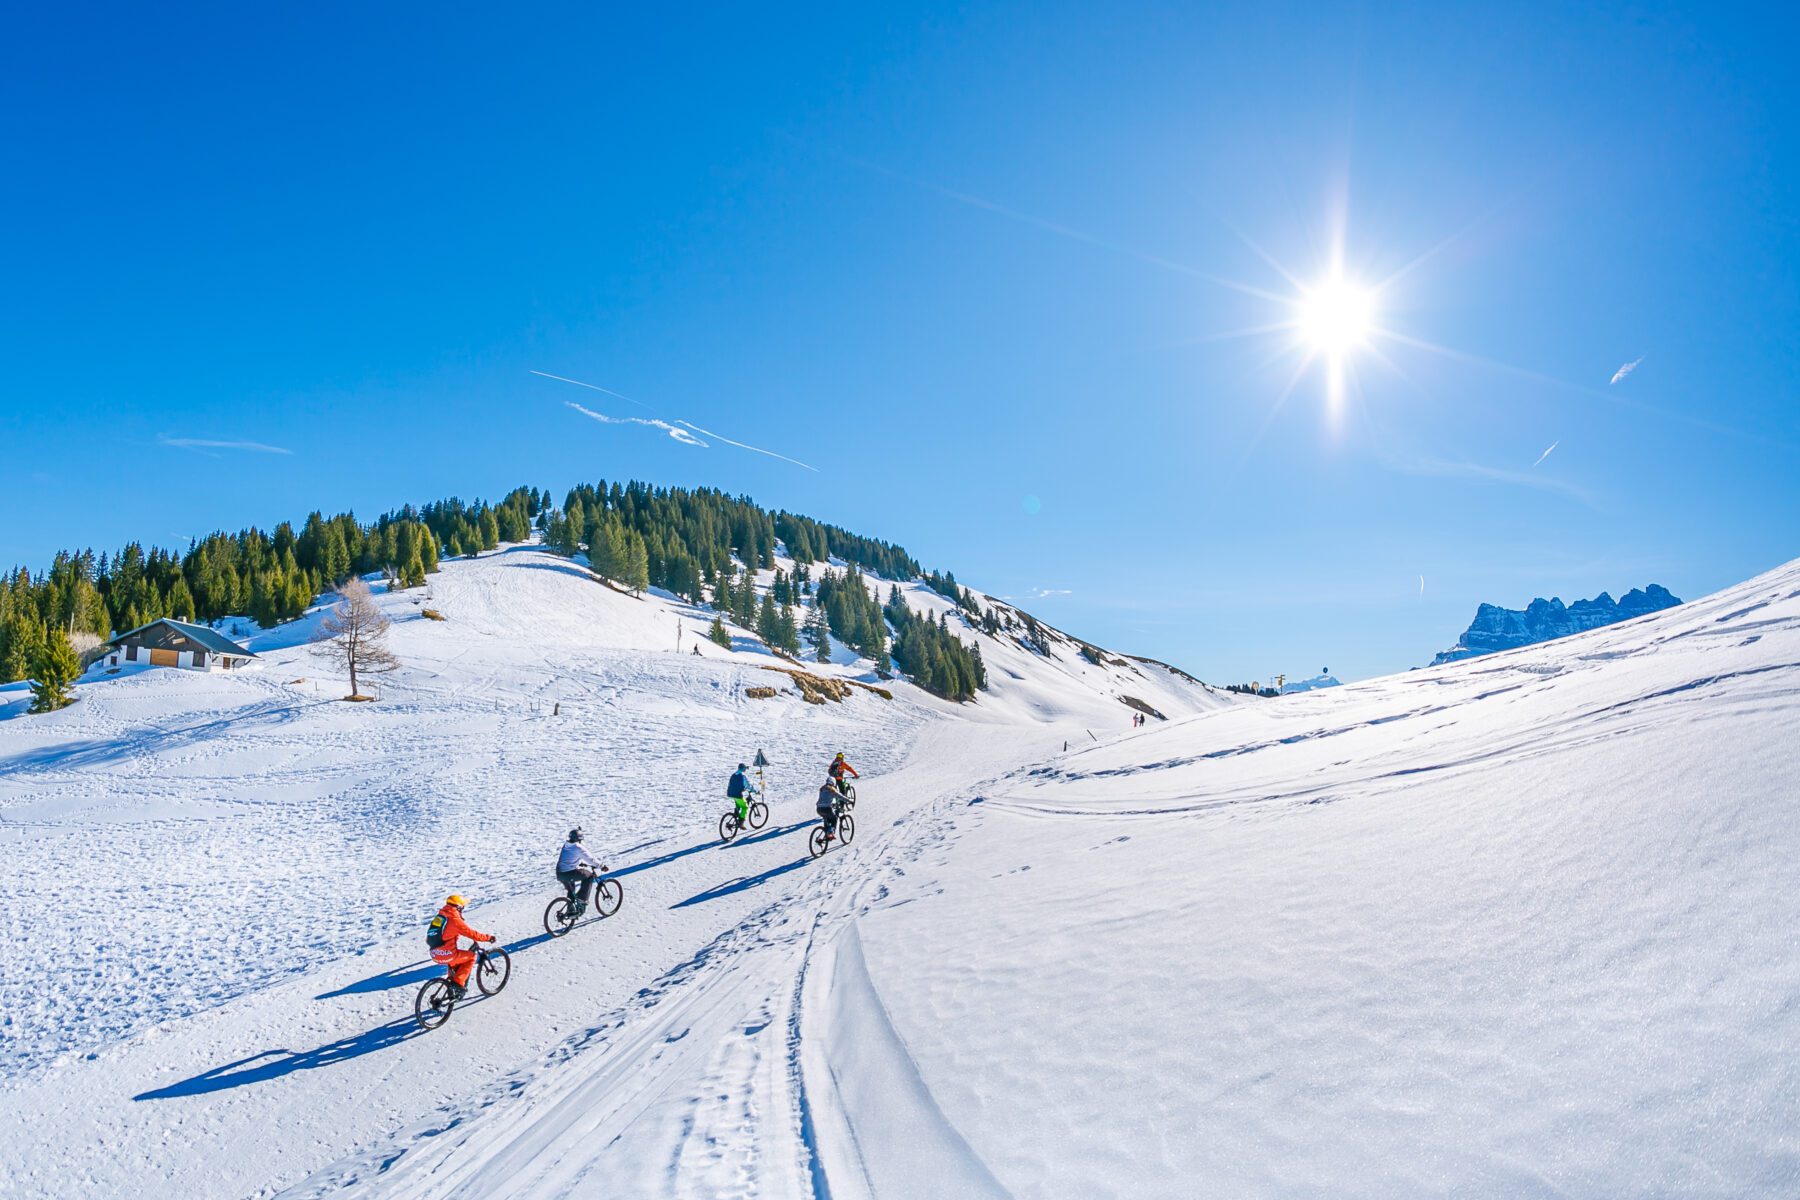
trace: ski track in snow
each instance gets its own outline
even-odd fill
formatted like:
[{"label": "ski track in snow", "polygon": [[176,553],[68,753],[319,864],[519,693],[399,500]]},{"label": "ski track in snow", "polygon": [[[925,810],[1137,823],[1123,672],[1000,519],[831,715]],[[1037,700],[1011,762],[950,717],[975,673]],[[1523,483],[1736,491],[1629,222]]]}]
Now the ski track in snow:
[{"label": "ski track in snow", "polygon": [[[1800,1195],[1800,899],[1793,780],[1800,769],[1800,563],[1680,608],[1541,646],[1276,701],[1221,704],[1127,665],[1110,673],[1009,645],[991,651],[996,694],[971,710],[860,694],[841,706],[743,700],[755,659],[695,660],[643,649],[674,629],[670,608],[601,595],[607,630],[565,598],[580,569],[523,553],[494,564],[450,564],[436,587],[452,627],[396,626],[409,675],[361,711],[309,698],[284,667],[232,680],[153,673],[111,681],[60,719],[59,738],[36,742],[0,723],[0,865],[23,880],[9,931],[54,920],[37,979],[7,970],[0,1145],[35,1147],[29,1163],[0,1177],[2,1195],[563,1196],[1264,1196]],[[513,983],[428,1036],[410,1026],[419,931],[448,880],[482,898],[470,919],[505,936],[516,954]],[[806,858],[811,769],[775,776],[770,827],[723,847],[710,835],[725,770],[760,744],[783,772],[843,748],[866,772],[854,843]],[[627,889],[623,912],[552,943],[540,931],[548,855],[571,819],[585,823]],[[1126,686],[1176,719],[1096,740]],[[104,867],[72,907],[63,863],[76,853]],[[523,586],[515,565],[540,568],[548,592]]]}]

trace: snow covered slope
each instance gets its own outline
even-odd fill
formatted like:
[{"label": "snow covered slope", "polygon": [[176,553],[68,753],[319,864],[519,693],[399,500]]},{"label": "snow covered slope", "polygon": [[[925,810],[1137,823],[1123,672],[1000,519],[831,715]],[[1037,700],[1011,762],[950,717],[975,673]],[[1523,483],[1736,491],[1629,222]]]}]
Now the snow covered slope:
[{"label": "snow covered slope", "polygon": [[856,961],[908,1056],[903,1076],[1005,1189],[1026,1196],[1800,1195],[1800,812],[1800,566],[1791,565],[1701,602],[1555,643],[1378,681],[1241,707],[1013,771],[977,788],[857,926]]},{"label": "snow covered slope", "polygon": [[[82,685],[82,703],[52,718],[0,721],[0,851],[14,955],[1,966],[0,1195],[624,1195],[1793,1195],[1800,1190],[1800,1004],[1796,717],[1800,715],[1800,564],[1681,608],[1546,645],[1302,696],[1227,703],[1173,671],[1043,637],[1052,652],[983,639],[994,693],[956,707],[902,686],[823,705],[745,695],[771,680],[766,654],[689,649],[708,615],[612,593],[566,562],[526,549],[447,567],[431,586],[440,624],[397,595],[396,650],[411,664],[375,705],[339,705],[288,627],[257,639],[268,668],[233,678],[158,671]],[[514,983],[427,1035],[409,1023],[425,916],[452,885],[475,895],[470,918],[512,946]],[[552,943],[541,932],[549,852],[577,819],[626,885],[625,910]],[[803,846],[817,766],[840,747],[864,770],[857,841],[813,862]],[[723,846],[711,830],[726,769],[760,745],[774,761],[770,828]],[[1172,717],[1130,732],[1123,694]],[[915,607],[950,603],[913,587]],[[867,663],[817,668],[857,678]]]},{"label": "snow covered slope", "polygon": [[[1102,650],[1042,622],[1032,622],[1039,633],[1035,642],[1027,632],[1026,614],[1009,603],[970,589],[980,608],[996,610],[1009,624],[996,635],[983,633],[956,604],[921,584],[900,585],[910,607],[934,617],[944,615],[962,639],[981,648],[988,669],[990,688],[958,714],[968,719],[1087,724],[1097,732],[1131,728],[1131,715],[1140,712],[1160,720],[1229,708],[1243,702],[1241,697],[1210,686],[1180,670],[1158,661]],[[875,588],[885,596],[887,583]]]},{"label": "snow covered slope", "polygon": [[[9,883],[0,928],[32,953],[0,964],[0,1091],[32,1096],[5,1104],[4,1122],[48,1120],[73,1130],[32,1162],[28,1194],[61,1195],[76,1178],[105,1195],[159,1163],[191,1195],[236,1195],[285,1176],[273,1163],[226,1154],[270,1103],[314,1111],[311,1165],[331,1158],[558,1040],[569,1012],[539,1009],[507,1039],[483,1041],[493,1064],[426,1084],[378,1054],[383,1085],[351,1107],[319,1102],[310,1085],[338,1094],[349,1060],[392,1047],[404,1059],[402,1016],[420,976],[418,925],[453,887],[477,898],[470,916],[526,939],[540,926],[548,858],[571,823],[586,825],[598,850],[620,859],[635,900],[618,924],[639,956],[588,994],[619,1003],[719,934],[755,889],[636,925],[638,885],[652,875],[661,910],[714,888],[721,864],[796,862],[823,764],[840,748],[867,774],[896,768],[925,723],[958,712],[992,722],[1028,720],[1125,727],[1130,712],[1110,688],[1115,676],[1179,713],[1220,704],[1217,694],[1182,678],[1140,679],[1136,668],[1083,669],[986,638],[998,678],[977,704],[948,705],[898,680],[814,706],[769,667],[793,670],[739,630],[728,652],[703,639],[712,614],[666,596],[629,597],[594,580],[581,566],[526,546],[474,560],[449,560],[425,589],[381,596],[405,670],[382,679],[379,704],[343,705],[344,683],[306,650],[320,614],[264,632],[240,621],[260,668],[220,675],[140,669],[85,678],[71,709],[27,718],[25,689],[0,690],[0,870]],[[777,821],[769,832],[722,850],[713,831],[726,774],[760,748],[767,752]],[[163,1128],[163,1109],[187,1105],[217,1138],[209,1152],[100,1153],[102,1130]],[[803,665],[806,672],[874,683],[870,665],[838,647],[832,663]],[[227,1064],[223,1047],[241,1048],[243,1063],[168,1089],[170,1073]],[[921,608],[940,602],[934,593],[903,583]],[[524,996],[546,980],[522,968]],[[1065,734],[1037,732],[1039,753]]]}]

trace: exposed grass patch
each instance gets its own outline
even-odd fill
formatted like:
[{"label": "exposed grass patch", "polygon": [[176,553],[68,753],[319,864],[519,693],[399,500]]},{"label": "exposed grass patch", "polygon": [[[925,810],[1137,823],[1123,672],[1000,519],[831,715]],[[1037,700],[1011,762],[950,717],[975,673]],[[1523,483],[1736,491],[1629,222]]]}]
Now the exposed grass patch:
[{"label": "exposed grass patch", "polygon": [[841,702],[849,696],[853,688],[859,688],[891,701],[893,696],[891,691],[860,682],[820,676],[801,671],[774,667],[761,668],[786,676],[794,681],[803,699],[810,704],[823,704],[828,701]]},{"label": "exposed grass patch", "polygon": [[1128,706],[1146,715],[1161,720],[1167,720],[1166,716],[1148,704],[1134,697],[1122,694],[1119,699]]}]

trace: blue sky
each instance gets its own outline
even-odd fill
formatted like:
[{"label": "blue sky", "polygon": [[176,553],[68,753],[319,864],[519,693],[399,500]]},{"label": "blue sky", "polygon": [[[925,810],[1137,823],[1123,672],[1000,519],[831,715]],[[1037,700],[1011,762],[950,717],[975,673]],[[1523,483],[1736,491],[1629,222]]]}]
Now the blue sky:
[{"label": "blue sky", "polygon": [[[589,7],[34,9],[18,12],[0,52],[9,187],[0,190],[0,433],[10,485],[0,492],[0,562],[42,567],[57,547],[157,541],[350,507],[366,517],[405,502],[614,477],[722,487],[875,534],[1086,637],[1228,681],[1331,669],[1346,679],[1406,668],[1452,642],[1477,605],[1662,583],[1691,598],[1799,553],[1800,106],[1790,62],[1795,17],[1659,7],[1030,6],[608,13]],[[1287,331],[1229,336],[1292,319],[1289,297],[1326,274],[1336,244],[1348,277],[1380,288],[1369,346],[1349,352],[1339,402]],[[821,468],[582,417],[568,401],[611,416],[683,421]],[[530,374],[534,369],[603,385],[637,404]]]}]

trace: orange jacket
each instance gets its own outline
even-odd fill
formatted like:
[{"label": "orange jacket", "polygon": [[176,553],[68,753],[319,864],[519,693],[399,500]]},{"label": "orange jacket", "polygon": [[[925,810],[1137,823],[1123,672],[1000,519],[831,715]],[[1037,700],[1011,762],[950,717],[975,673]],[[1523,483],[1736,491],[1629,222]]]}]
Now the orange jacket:
[{"label": "orange jacket", "polygon": [[828,770],[829,775],[835,779],[841,779],[844,773],[848,772],[853,777],[860,778],[859,774],[846,760],[836,759]]},{"label": "orange jacket", "polygon": [[467,924],[459,910],[454,906],[446,904],[436,914],[443,920],[439,943],[444,947],[453,949],[457,947],[457,939],[465,937],[477,942],[486,942],[490,940],[490,935],[476,930]]}]

